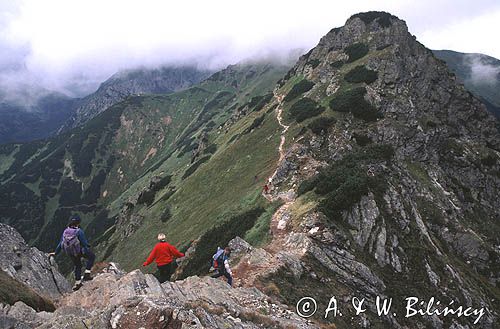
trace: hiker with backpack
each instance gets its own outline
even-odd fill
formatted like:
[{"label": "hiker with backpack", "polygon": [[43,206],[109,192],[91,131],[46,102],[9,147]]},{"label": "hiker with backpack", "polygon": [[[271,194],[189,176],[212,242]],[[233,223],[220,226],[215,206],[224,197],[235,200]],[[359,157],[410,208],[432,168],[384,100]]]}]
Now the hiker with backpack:
[{"label": "hiker with backpack", "polygon": [[222,249],[219,247],[217,251],[212,258],[212,267],[216,270],[216,274],[212,275],[212,278],[217,278],[222,276],[226,277],[228,285],[232,286],[232,272],[229,265],[229,259],[231,251],[229,247]]},{"label": "hiker with backpack", "polygon": [[81,220],[78,215],[73,215],[71,218],[67,228],[63,232],[61,239],[55,251],[48,256],[55,256],[62,250],[70,257],[74,264],[75,284],[72,290],[78,290],[82,285],[82,264],[81,259],[82,257],[87,259],[86,267],[83,278],[83,281],[92,280],[91,270],[95,260],[95,254],[90,250],[90,246],[85,236],[84,231],[80,228]]},{"label": "hiker with backpack", "polygon": [[158,273],[156,276],[160,283],[163,283],[170,280],[171,275],[175,272],[176,265],[174,261],[175,258],[180,258],[186,256],[180,252],[173,246],[167,242],[165,234],[161,233],[157,237],[159,242],[155,246],[151,252],[147,260],[143,264],[143,266],[147,266],[155,261],[157,265]]}]

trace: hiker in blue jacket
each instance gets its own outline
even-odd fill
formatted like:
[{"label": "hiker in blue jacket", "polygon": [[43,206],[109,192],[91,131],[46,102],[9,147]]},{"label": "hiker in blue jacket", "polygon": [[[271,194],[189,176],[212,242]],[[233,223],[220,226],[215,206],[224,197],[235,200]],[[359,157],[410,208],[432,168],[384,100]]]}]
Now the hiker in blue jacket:
[{"label": "hiker in blue jacket", "polygon": [[91,273],[91,269],[95,260],[95,256],[91,249],[83,231],[80,227],[81,220],[78,215],[73,215],[70,220],[68,226],[64,231],[55,252],[49,254],[49,256],[57,255],[62,249],[70,257],[74,264],[75,268],[74,270],[75,274],[75,284],[72,290],[78,290],[82,285],[82,276],[81,278],[82,266],[81,259],[82,257],[87,259],[86,269],[83,277],[83,281],[92,280]]},{"label": "hiker in blue jacket", "polygon": [[227,279],[227,282],[231,287],[233,279],[232,276],[232,272],[229,265],[229,259],[231,250],[228,246],[224,249],[219,249],[213,257],[213,265],[216,270],[215,274],[210,277],[217,278],[223,276]]}]

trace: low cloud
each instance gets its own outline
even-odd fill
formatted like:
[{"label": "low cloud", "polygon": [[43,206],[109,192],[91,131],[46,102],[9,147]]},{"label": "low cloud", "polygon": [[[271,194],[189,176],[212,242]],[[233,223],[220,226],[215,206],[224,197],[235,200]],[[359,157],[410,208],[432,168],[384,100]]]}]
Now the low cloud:
[{"label": "low cloud", "polygon": [[495,60],[479,54],[468,54],[464,59],[465,63],[470,67],[470,77],[471,81],[475,84],[480,84],[494,86],[500,82],[500,61],[497,61],[496,65],[490,62]]},{"label": "low cloud", "polygon": [[[282,60],[298,49],[306,51],[316,45],[320,38],[332,28],[342,26],[348,17],[357,12],[373,10],[388,11],[407,21],[411,32],[417,35],[420,41],[432,48],[462,50],[460,38],[450,37],[456,33],[454,26],[465,26],[476,18],[494,12],[500,13],[500,3],[496,0],[480,0],[473,3],[465,0],[450,0],[438,2],[427,0],[417,2],[406,0],[399,1],[381,0],[343,1],[319,0],[306,4],[302,1],[271,1],[257,0],[250,2],[223,0],[215,2],[196,0],[176,2],[160,0],[141,1],[123,0],[74,0],[14,0],[0,4],[0,88],[12,98],[24,98],[23,92],[15,93],[32,85],[74,96],[82,96],[94,91],[100,83],[119,70],[167,65],[191,65],[203,68],[218,69],[245,60],[259,58],[278,58]],[[485,49],[493,49],[489,54],[500,58],[500,44],[493,45],[486,30],[495,31],[499,29],[499,20],[490,19],[480,27],[486,31],[474,38],[475,46],[482,40],[491,48],[478,47],[472,52],[481,52]],[[445,43],[453,39],[455,44]]]}]

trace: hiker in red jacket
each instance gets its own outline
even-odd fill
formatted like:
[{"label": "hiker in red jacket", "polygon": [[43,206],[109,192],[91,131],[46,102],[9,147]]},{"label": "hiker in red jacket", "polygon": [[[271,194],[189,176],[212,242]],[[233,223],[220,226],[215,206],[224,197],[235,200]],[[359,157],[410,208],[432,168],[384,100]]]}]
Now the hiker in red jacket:
[{"label": "hiker in red jacket", "polygon": [[170,280],[171,275],[175,272],[175,266],[174,259],[184,257],[184,254],[180,252],[173,246],[166,242],[166,238],[165,234],[161,233],[157,235],[159,242],[155,246],[151,252],[147,260],[143,264],[143,266],[147,266],[154,261],[156,261],[157,266],[159,274],[157,276],[158,280],[162,283]]}]

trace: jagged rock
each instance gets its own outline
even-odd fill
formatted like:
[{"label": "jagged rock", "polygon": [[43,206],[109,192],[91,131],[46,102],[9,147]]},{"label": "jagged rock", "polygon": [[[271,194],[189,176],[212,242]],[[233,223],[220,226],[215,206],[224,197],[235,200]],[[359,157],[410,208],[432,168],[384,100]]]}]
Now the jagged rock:
[{"label": "jagged rock", "polygon": [[462,255],[468,262],[473,262],[478,268],[482,269],[486,267],[489,259],[489,256],[487,250],[485,250],[483,243],[478,239],[477,234],[475,235],[466,231],[465,233],[459,233],[454,236],[451,242],[458,254]]},{"label": "jagged rock", "polygon": [[315,328],[289,310],[283,305],[269,303],[266,295],[254,288],[232,288],[223,281],[210,278],[190,277],[182,281],[168,282],[161,285],[154,277],[136,270],[125,275],[110,273],[98,274],[93,281],[87,283],[78,291],[62,299],[60,306],[49,320],[38,328],[49,329],[72,328],[121,328],[125,329],[148,328],[156,329],[171,328],[258,328],[275,326],[301,328]]},{"label": "jagged rock", "polygon": [[301,250],[303,254],[308,254],[315,258],[324,266],[344,279],[346,283],[364,292],[375,296],[382,293],[385,289],[385,285],[383,281],[364,264],[355,260],[355,256],[346,250],[333,246],[319,245],[302,233],[291,233],[287,239],[286,244],[296,249]]},{"label": "jagged rock", "polygon": [[440,282],[440,278],[439,277],[432,269],[428,263],[427,261],[425,264],[425,267],[430,281],[436,288]]},{"label": "jagged rock", "polygon": [[235,238],[231,240],[228,244],[228,245],[231,249],[231,255],[232,259],[238,259],[247,254],[253,250],[253,247],[247,242],[241,238],[239,237],[235,237]]},{"label": "jagged rock", "polygon": [[345,216],[350,225],[357,229],[352,232],[355,239],[359,246],[364,247],[368,241],[376,220],[380,213],[372,193],[369,193],[368,196],[363,196],[360,202]]},{"label": "jagged rock", "polygon": [[287,270],[288,270],[292,273],[294,278],[297,280],[301,277],[304,271],[304,269],[301,262],[296,256],[297,255],[291,254],[292,253],[281,251],[283,252],[279,252],[276,256],[279,261],[283,263]]},{"label": "jagged rock", "polygon": [[15,279],[33,289],[38,293],[51,299],[58,299],[65,293],[71,291],[71,287],[67,280],[60,274],[55,263],[50,261],[46,254],[35,248],[30,248],[18,232],[10,226],[0,223],[0,267],[7,273]]},{"label": "jagged rock", "polygon": [[268,252],[261,248],[256,248],[251,251],[248,258],[246,258],[247,263],[251,266],[255,266],[257,267],[266,265],[271,257],[271,256]]},{"label": "jagged rock", "polygon": [[29,328],[33,328],[39,326],[52,317],[52,314],[47,312],[37,312],[32,308],[24,303],[18,300],[14,305],[10,306],[0,307],[0,328],[11,329]]}]

